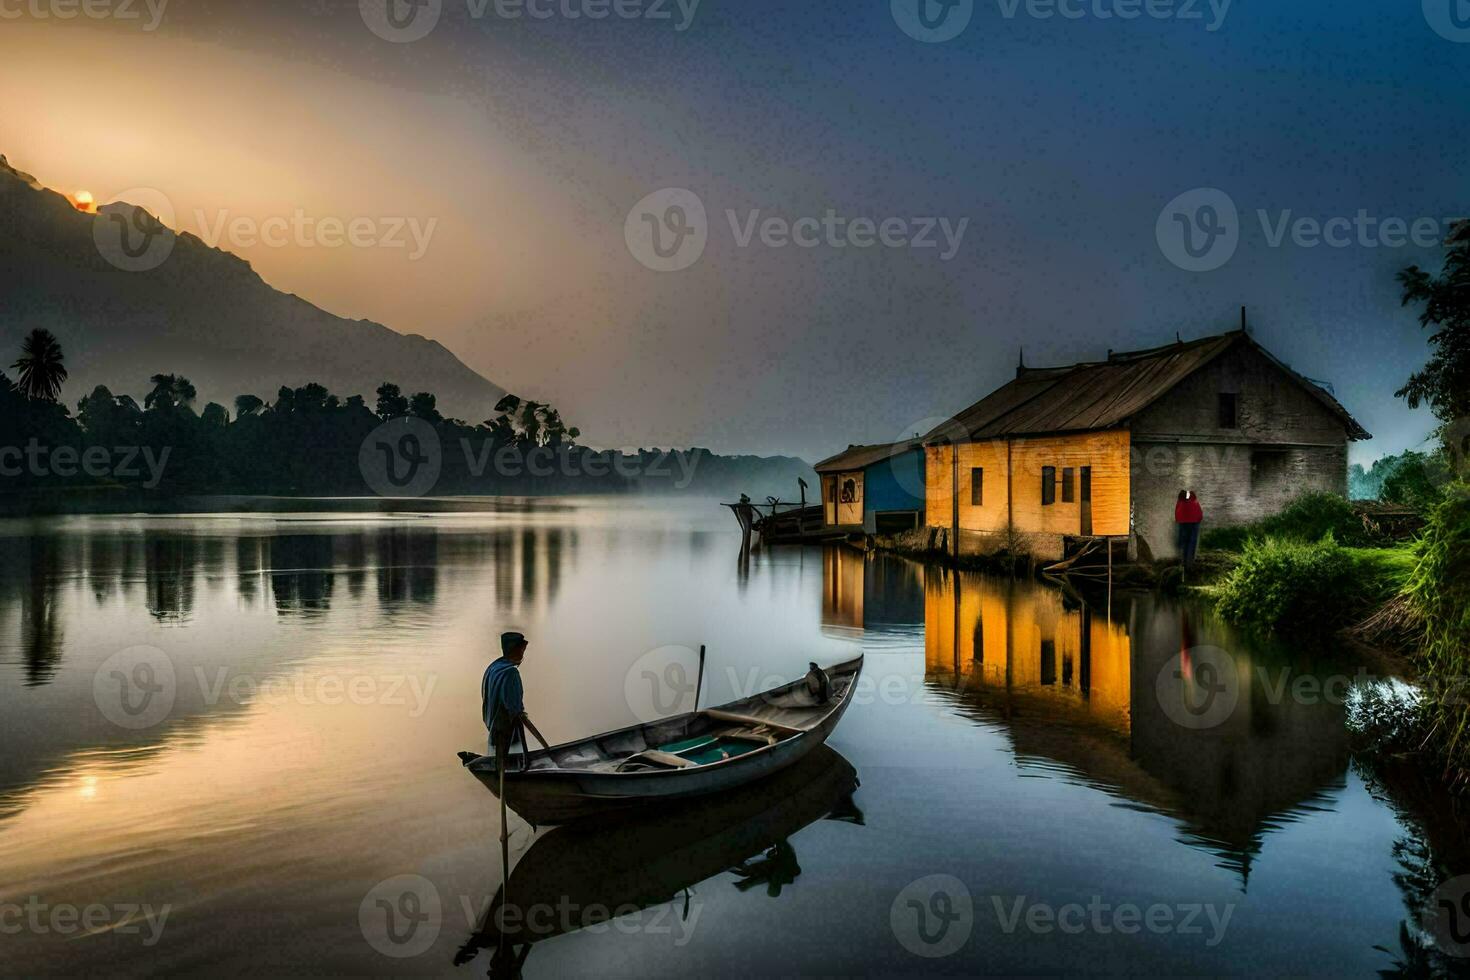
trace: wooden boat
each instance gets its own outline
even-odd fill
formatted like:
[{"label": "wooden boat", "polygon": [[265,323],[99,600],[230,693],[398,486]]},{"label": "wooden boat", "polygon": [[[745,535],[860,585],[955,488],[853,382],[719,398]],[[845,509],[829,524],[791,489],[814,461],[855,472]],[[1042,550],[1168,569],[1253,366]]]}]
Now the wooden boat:
[{"label": "wooden boat", "polygon": [[[767,776],[800,760],[828,738],[852,700],[863,663],[861,656],[827,669],[826,699],[812,675],[748,698],[535,751],[524,757],[512,753],[504,776],[506,804],[533,825],[563,823],[589,814],[655,802],[667,802],[724,791]],[[495,758],[461,752],[461,762],[497,796],[500,776]]]},{"label": "wooden boat", "polygon": [[[782,853],[795,854],[789,839],[808,826],[825,819],[861,825],[864,817],[852,798],[860,782],[852,765],[829,746],[819,746],[798,762],[745,790],[685,801],[654,813],[631,811],[577,821],[545,831],[516,864],[509,883],[509,902],[523,913],[508,919],[502,936],[500,909],[506,902],[507,889],[498,889],[475,934],[461,947],[456,964],[468,963],[482,950],[536,943],[604,921],[631,908],[647,909],[679,900],[680,894],[721,873],[733,870],[742,891]],[[547,910],[572,909],[575,914],[548,914]],[[512,955],[524,963],[525,948]]]}]

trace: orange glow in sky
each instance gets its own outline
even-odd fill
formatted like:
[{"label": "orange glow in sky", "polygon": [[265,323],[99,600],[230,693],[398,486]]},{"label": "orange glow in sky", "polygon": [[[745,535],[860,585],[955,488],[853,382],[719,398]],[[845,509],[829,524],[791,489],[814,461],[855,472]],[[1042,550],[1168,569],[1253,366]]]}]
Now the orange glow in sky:
[{"label": "orange glow in sky", "polygon": [[75,193],[72,199],[73,203],[77,210],[86,213],[96,213],[96,206],[94,198],[91,192],[82,190]]}]

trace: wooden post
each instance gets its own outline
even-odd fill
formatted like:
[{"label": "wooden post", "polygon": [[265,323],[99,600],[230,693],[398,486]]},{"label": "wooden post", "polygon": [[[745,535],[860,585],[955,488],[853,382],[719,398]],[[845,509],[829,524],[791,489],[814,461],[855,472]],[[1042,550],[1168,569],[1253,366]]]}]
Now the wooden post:
[{"label": "wooden post", "polygon": [[952,498],[951,515],[951,552],[957,562],[959,555],[959,510],[958,481],[958,444],[951,441],[950,445],[952,468],[951,494]]},{"label": "wooden post", "polygon": [[704,671],[706,659],[706,649],[705,645],[701,645],[699,652],[699,662],[696,687],[696,695],[693,709],[696,713],[699,709],[699,704],[702,685],[702,679]]},{"label": "wooden post", "polygon": [[502,758],[497,745],[497,766],[498,770],[500,811],[502,825],[500,841],[501,846],[503,874],[502,897],[500,909],[500,921],[497,925],[500,953],[504,954],[505,936],[506,910],[508,902],[509,864],[508,853],[508,812],[505,794],[505,769],[509,761],[509,743],[507,740],[505,754]]}]

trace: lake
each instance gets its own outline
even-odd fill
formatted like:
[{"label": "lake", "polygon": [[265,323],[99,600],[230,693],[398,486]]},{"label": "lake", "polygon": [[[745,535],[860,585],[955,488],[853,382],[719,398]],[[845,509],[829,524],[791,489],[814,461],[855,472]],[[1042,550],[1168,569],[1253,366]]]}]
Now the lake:
[{"label": "lake", "polygon": [[1197,607],[1153,596],[1065,589],[939,569],[840,547],[773,547],[742,561],[734,521],[711,501],[561,499],[480,503],[461,512],[368,514],[323,506],[313,513],[48,518],[0,521],[0,968],[4,973],[473,974],[505,969],[483,920],[501,881],[498,804],[454,756],[484,746],[478,680],[507,628],[532,638],[523,671],[530,715],[554,743],[689,708],[698,647],[709,650],[701,704],[718,704],[865,652],[858,696],[823,754],[742,795],[596,826],[534,829],[512,816],[513,889],[543,908],[543,939],[522,952],[526,976],[1069,973],[1372,975],[1406,959],[1399,937],[1445,874],[1465,874],[1457,840],[1373,780],[1351,753],[1343,698],[1365,664],[1350,651],[1308,653],[1248,642]]}]

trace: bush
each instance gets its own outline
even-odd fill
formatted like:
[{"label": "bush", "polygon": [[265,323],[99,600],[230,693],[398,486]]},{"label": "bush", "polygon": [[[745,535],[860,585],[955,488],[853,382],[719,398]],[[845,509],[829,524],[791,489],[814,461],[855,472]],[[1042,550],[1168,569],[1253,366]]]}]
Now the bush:
[{"label": "bush", "polygon": [[1228,621],[1254,628],[1303,635],[1316,631],[1331,631],[1342,624],[1345,612],[1364,603],[1366,590],[1358,574],[1358,561],[1329,534],[1313,543],[1275,537],[1247,540],[1241,559],[1218,588],[1219,611]]},{"label": "bush", "polygon": [[1466,678],[1470,673],[1470,532],[1470,487],[1460,483],[1446,493],[1444,501],[1432,510],[1418,548],[1418,560],[1405,591],[1425,620],[1422,653],[1423,678],[1430,701],[1432,728],[1429,748],[1443,758],[1451,782],[1463,788],[1470,782],[1470,706],[1466,697]]},{"label": "bush", "polygon": [[1369,546],[1380,542],[1365,528],[1361,518],[1345,498],[1326,492],[1310,492],[1298,496],[1279,513],[1249,525],[1206,530],[1201,538],[1204,547],[1238,551],[1243,549],[1249,540],[1269,537],[1300,542],[1315,542],[1330,534],[1341,544],[1355,546]]}]

